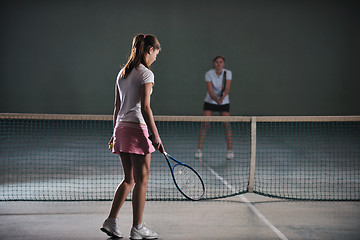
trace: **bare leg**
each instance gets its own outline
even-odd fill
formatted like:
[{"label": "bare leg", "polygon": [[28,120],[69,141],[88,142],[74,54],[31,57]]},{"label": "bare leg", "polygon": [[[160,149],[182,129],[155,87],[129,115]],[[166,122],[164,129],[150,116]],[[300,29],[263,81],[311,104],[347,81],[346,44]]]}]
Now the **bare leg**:
[{"label": "bare leg", "polygon": [[116,218],[123,204],[134,185],[133,168],[130,156],[130,154],[126,153],[120,153],[120,158],[122,162],[124,174],[125,176],[123,180],[119,185],[115,193],[114,199],[113,200],[111,209],[108,217],[111,218]]},{"label": "bare leg", "polygon": [[[227,144],[227,148],[228,150],[232,150],[232,136],[230,124],[229,122],[225,122],[223,125],[225,134],[225,136]],[[230,116],[230,113],[228,112],[220,112],[221,116]]]},{"label": "bare leg", "polygon": [[131,159],[133,166],[133,170],[135,185],[133,192],[132,204],[133,208],[133,226],[136,226],[142,223],[143,214],[145,205],[147,186],[149,174],[151,159],[151,154],[144,155],[140,155],[132,154]]},{"label": "bare leg", "polygon": [[[202,126],[200,132],[198,147],[198,149],[202,150],[203,144],[205,140],[206,134],[209,127],[209,122],[204,122],[206,123],[202,123]],[[212,111],[206,110],[203,111],[203,116],[212,116]]]}]

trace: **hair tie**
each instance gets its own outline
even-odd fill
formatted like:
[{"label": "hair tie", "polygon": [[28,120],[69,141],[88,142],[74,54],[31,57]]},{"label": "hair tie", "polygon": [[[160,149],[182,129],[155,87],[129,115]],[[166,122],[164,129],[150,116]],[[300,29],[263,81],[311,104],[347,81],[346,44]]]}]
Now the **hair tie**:
[{"label": "hair tie", "polygon": [[145,33],[143,38],[145,39],[146,37]]}]

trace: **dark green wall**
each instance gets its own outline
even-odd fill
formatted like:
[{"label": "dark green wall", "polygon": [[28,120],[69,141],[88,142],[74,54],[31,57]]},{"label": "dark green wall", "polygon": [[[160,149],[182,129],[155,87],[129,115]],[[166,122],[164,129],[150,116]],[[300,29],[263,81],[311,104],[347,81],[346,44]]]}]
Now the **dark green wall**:
[{"label": "dark green wall", "polygon": [[232,115],[349,115],[360,114],[359,78],[360,74],[360,4],[356,1],[341,0],[335,1],[278,0],[248,1],[195,1],[134,1],[130,0],[114,1],[15,1],[5,0],[0,3],[0,29],[1,33],[0,52],[0,112],[65,113],[112,114],[115,80],[120,64],[124,64],[129,54],[132,37],[138,33],[154,33],[162,43],[162,50],[152,68],[156,83],[152,97],[152,107],[155,115],[200,115],[205,94],[204,74],[210,68],[213,55],[225,55],[227,67],[233,71],[233,81],[230,95]]}]

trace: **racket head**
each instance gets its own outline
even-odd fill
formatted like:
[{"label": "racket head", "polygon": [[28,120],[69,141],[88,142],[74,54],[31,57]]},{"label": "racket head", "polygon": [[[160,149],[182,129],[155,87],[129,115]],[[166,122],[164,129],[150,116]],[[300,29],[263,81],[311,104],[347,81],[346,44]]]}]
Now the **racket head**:
[{"label": "racket head", "polygon": [[169,161],[168,157],[177,163],[172,167],[172,174],[174,182],[176,186],[180,193],[188,199],[195,201],[200,200],[204,196],[205,192],[205,186],[201,177],[193,168],[177,160],[168,154],[166,153],[164,154],[168,161]]}]

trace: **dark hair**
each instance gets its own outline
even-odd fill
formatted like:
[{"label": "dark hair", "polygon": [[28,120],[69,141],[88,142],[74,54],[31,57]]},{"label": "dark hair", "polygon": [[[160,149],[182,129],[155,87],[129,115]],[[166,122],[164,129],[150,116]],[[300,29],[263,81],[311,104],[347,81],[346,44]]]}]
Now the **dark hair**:
[{"label": "dark hair", "polygon": [[149,68],[149,67],[145,60],[145,55],[150,49],[152,47],[156,50],[161,50],[160,44],[156,37],[152,35],[138,34],[133,39],[131,53],[129,59],[125,65],[122,74],[119,76],[123,79],[127,77],[131,72],[134,68],[136,68],[142,63],[145,67]]},{"label": "dark hair", "polygon": [[221,58],[225,63],[225,57],[224,57],[220,55],[216,56],[215,56],[213,60],[213,64],[217,59]]}]

